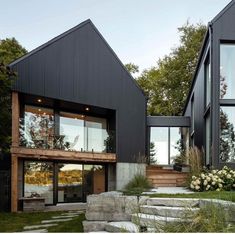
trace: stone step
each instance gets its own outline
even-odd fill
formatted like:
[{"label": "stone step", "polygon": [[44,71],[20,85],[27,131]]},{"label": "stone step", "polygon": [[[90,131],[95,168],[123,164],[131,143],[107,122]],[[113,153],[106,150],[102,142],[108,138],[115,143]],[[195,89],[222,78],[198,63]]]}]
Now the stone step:
[{"label": "stone step", "polygon": [[147,205],[154,206],[162,206],[179,207],[195,207],[199,205],[199,199],[189,198],[149,198],[147,201]]},{"label": "stone step", "polygon": [[67,218],[63,219],[59,219],[47,220],[42,220],[41,223],[44,224],[54,223],[61,222],[65,222],[70,221],[73,219],[71,218]]},{"label": "stone step", "polygon": [[46,229],[37,229],[33,230],[24,231],[22,232],[29,233],[46,233],[49,231]]},{"label": "stone step", "polygon": [[52,223],[50,224],[42,224],[34,225],[26,226],[22,229],[26,230],[30,230],[44,228],[55,226],[59,225],[58,224]]},{"label": "stone step", "polygon": [[83,228],[85,233],[88,232],[94,232],[103,231],[105,228],[106,223],[107,225],[107,221],[89,221],[85,220],[81,223],[83,224]]},{"label": "stone step", "polygon": [[74,215],[79,215],[84,213],[86,211],[79,211],[77,212],[70,212],[59,214],[62,216],[67,216],[65,217],[69,216]]},{"label": "stone step", "polygon": [[142,205],[144,206],[140,206],[140,212],[142,213],[156,215],[166,217],[183,218],[191,216],[200,210],[199,209],[199,208],[181,207],[174,207],[160,206],[156,206]]},{"label": "stone step", "polygon": [[162,230],[162,228],[166,223],[177,222],[189,221],[184,219],[184,220],[180,218],[166,217],[154,215],[146,214],[142,213],[138,213],[132,215],[131,221],[139,226],[151,228],[155,228],[156,230],[161,232]]},{"label": "stone step", "polygon": [[138,226],[135,224],[129,221],[121,221],[119,222],[110,222],[105,225],[105,230],[109,232],[115,233],[128,232],[132,233],[136,233],[140,232]]}]

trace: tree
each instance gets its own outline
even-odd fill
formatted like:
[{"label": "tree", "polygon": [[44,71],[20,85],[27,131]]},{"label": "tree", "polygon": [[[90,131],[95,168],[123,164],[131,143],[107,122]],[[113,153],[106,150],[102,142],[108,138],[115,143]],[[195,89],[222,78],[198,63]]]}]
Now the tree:
[{"label": "tree", "polygon": [[8,38],[4,40],[0,40],[0,153],[4,154],[9,152],[9,148],[11,140],[11,98],[10,94],[11,88],[12,83],[17,74],[11,71],[7,66],[10,62],[23,55],[27,52],[18,42],[15,38]]},{"label": "tree", "polygon": [[136,80],[145,92],[148,99],[148,113],[152,115],[181,115],[189,90],[194,72],[195,72],[198,57],[202,42],[206,29],[206,27],[200,23],[195,25],[187,23],[178,29],[180,36],[180,45],[172,50],[171,53],[158,60],[157,65],[149,69],[143,71],[141,75]]},{"label": "tree", "polygon": [[139,66],[133,63],[127,63],[129,64],[125,64],[126,69],[130,72],[129,73],[133,74],[131,75],[138,73],[139,71]]},{"label": "tree", "polygon": [[155,154],[156,156],[155,146],[154,142],[150,142],[150,146],[149,161],[150,165],[155,164],[157,164],[157,160]]}]

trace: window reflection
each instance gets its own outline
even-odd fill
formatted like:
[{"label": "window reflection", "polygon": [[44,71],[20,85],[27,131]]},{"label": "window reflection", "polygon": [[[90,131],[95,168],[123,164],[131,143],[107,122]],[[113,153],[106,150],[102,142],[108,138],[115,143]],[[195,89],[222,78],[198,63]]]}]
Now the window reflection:
[{"label": "window reflection", "polygon": [[25,107],[24,120],[24,124],[25,125],[21,126],[20,132],[21,136],[21,144],[31,148],[53,148],[54,125],[54,121],[53,110],[50,109],[26,105]]},{"label": "window reflection", "polygon": [[83,181],[82,174],[82,165],[78,164],[58,164],[58,202],[75,202],[82,201],[83,197],[82,192],[82,185]]},{"label": "window reflection", "polygon": [[152,150],[152,156],[151,156],[153,159],[150,158],[150,162],[151,160],[155,160],[155,163],[160,164],[168,164],[168,127],[152,127],[151,130],[150,137],[150,141],[152,144],[153,149]]},{"label": "window reflection", "polygon": [[210,103],[211,93],[211,66],[209,58],[208,57],[206,64],[206,70],[205,68],[206,72],[205,70],[206,74],[205,74],[206,76],[206,106]]},{"label": "window reflection", "polygon": [[171,127],[170,130],[170,163],[173,164],[176,157],[180,155],[183,149],[183,143],[181,137],[181,132],[179,127]]},{"label": "window reflection", "polygon": [[235,94],[234,90],[235,84],[235,68],[234,70],[235,64],[235,45],[231,44],[221,44],[220,47],[220,98],[223,99],[235,99]]},{"label": "window reflection", "polygon": [[233,107],[221,107],[220,110],[220,160],[223,162],[235,162],[235,128],[234,130],[235,122],[235,108]]},{"label": "window reflection", "polygon": [[36,196],[40,195],[40,196],[45,198],[45,204],[53,204],[53,163],[47,162],[38,162],[28,161],[24,163],[24,195],[25,197]]}]

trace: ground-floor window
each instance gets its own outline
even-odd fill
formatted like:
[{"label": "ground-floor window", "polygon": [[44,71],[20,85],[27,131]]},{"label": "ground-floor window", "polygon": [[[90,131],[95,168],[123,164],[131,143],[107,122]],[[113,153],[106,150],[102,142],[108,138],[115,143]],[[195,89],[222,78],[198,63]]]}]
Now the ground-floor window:
[{"label": "ground-floor window", "polygon": [[235,108],[231,106],[221,106],[220,109],[220,160],[221,162],[234,163],[235,161]]},{"label": "ground-floor window", "polygon": [[187,133],[188,128],[176,127],[151,127],[150,134],[150,162],[151,164],[155,164],[164,165],[173,164],[174,160],[176,156],[180,155],[180,154],[184,147],[183,141],[187,143],[189,141],[185,140],[188,136],[189,135],[185,136],[183,135]]},{"label": "ground-floor window", "polygon": [[45,197],[45,203],[49,205],[52,204],[67,202],[80,202],[85,201],[87,195],[100,193],[105,191],[105,165],[90,165],[86,164],[64,163],[56,162],[34,161],[24,161],[24,197],[28,197],[37,195]]}]

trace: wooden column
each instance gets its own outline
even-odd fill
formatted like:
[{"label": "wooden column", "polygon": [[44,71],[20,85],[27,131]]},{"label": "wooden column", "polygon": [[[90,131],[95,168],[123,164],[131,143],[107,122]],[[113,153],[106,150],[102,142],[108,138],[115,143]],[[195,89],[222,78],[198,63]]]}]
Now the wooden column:
[{"label": "wooden column", "polygon": [[18,210],[18,157],[16,155],[12,154],[11,161],[11,211],[13,212],[17,212]]},{"label": "wooden column", "polygon": [[18,93],[16,92],[12,92],[12,146],[16,146],[15,147],[19,146],[19,125],[20,109]]},{"label": "wooden column", "polygon": [[[17,155],[12,154],[11,157],[11,211],[13,212],[17,212],[18,210],[18,159]],[[20,110],[19,97],[17,92],[12,92],[12,147],[18,147],[19,145],[19,122]]]}]

